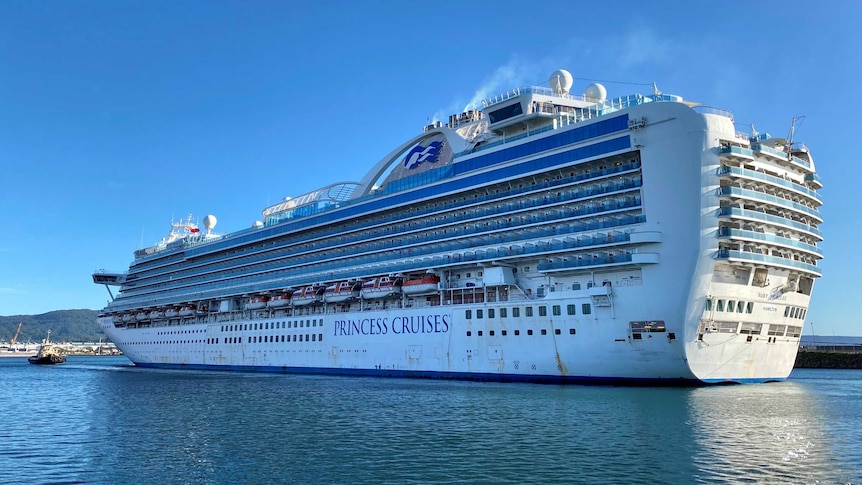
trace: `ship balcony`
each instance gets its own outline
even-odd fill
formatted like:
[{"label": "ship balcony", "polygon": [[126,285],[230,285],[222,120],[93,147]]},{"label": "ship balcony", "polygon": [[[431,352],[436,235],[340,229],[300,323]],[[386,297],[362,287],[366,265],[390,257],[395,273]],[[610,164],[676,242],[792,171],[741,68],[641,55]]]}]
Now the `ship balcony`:
[{"label": "ship balcony", "polygon": [[721,187],[717,190],[719,197],[727,199],[742,199],[757,202],[765,203],[788,210],[799,212],[807,215],[811,217],[819,223],[823,222],[822,215],[815,209],[807,206],[787,199],[775,196],[754,190],[726,186]]},{"label": "ship balcony", "polygon": [[583,270],[592,271],[599,267],[641,266],[647,264],[657,264],[660,256],[656,253],[625,253],[623,254],[611,254],[602,256],[594,255],[584,255],[564,257],[554,257],[539,263],[538,270],[545,273],[569,273],[583,271]]},{"label": "ship balcony", "polygon": [[811,171],[811,163],[798,157],[792,156],[785,152],[769,146],[757,143],[752,145],[753,151],[762,155],[771,160],[783,163],[788,163],[804,170],[805,171]]},{"label": "ship balcony", "polygon": [[753,150],[747,148],[736,146],[728,146],[719,146],[719,155],[721,160],[727,160],[741,163],[746,162],[753,161],[755,157]]},{"label": "ship balcony", "polygon": [[742,251],[725,249],[719,249],[716,253],[716,259],[731,262],[751,263],[791,270],[799,270],[815,277],[821,277],[822,275],[820,268],[813,264],[786,258]]},{"label": "ship balcony", "polygon": [[816,189],[822,189],[823,187],[822,181],[818,174],[814,172],[805,174],[805,180],[806,184],[815,188]]},{"label": "ship balcony", "polygon": [[774,246],[800,250],[817,259],[822,259],[823,255],[822,251],[819,247],[796,240],[775,235],[762,233],[754,231],[729,228],[720,228],[717,234],[718,238],[767,243]]},{"label": "ship balcony", "polygon": [[821,231],[816,227],[789,219],[784,217],[770,215],[760,211],[743,209],[732,207],[723,207],[718,210],[717,215],[720,219],[733,220],[746,220],[765,223],[803,232],[820,241],[824,240]]},{"label": "ship balcony", "polygon": [[717,174],[723,179],[727,178],[733,180],[740,179],[757,181],[766,183],[790,190],[811,200],[813,205],[822,205],[822,200],[821,195],[809,188],[804,186],[782,178],[770,175],[753,170],[729,166],[723,166],[718,169]]}]

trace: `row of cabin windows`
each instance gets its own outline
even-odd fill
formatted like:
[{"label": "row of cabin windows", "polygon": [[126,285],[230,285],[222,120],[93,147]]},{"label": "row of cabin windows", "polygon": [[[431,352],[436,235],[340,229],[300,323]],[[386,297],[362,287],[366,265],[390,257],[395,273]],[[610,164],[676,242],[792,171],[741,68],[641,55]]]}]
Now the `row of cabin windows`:
[{"label": "row of cabin windows", "polygon": [[205,329],[196,329],[194,330],[188,330],[166,331],[162,331],[156,333],[159,335],[166,335],[187,334],[204,332],[207,330]]},{"label": "row of cabin windows", "polygon": [[[534,335],[534,329],[527,329],[526,335],[530,336]],[[570,335],[575,335],[577,330],[571,327],[568,331]],[[508,331],[504,329],[500,331],[500,336],[508,336]],[[516,336],[520,336],[521,334],[519,329],[515,329],[512,333]],[[540,335],[547,335],[548,333],[547,329],[540,329]],[[561,335],[561,329],[554,329],[554,335]],[[495,336],[495,330],[489,330],[488,333],[489,336]],[[477,330],[477,336],[483,336],[483,330]],[[467,330],[466,334],[468,337],[472,336],[472,331]]]},{"label": "row of cabin windows", "polygon": [[[318,334],[305,334],[304,339],[302,334],[287,335],[257,336],[253,336],[247,337],[246,343],[271,343],[284,342],[323,341],[323,333]],[[223,340],[225,344],[243,343],[243,337],[227,337]],[[217,344],[220,342],[220,338],[213,338],[211,339],[207,339],[207,343],[213,344]]]},{"label": "row of cabin windows", "polygon": [[808,309],[797,307],[786,306],[784,313],[784,317],[789,317],[795,319],[804,319]]},{"label": "row of cabin windows", "polygon": [[[746,313],[750,314],[753,312],[754,304],[753,302],[749,302],[732,300],[726,300],[720,299],[715,301],[715,310],[719,312],[727,312]],[[709,312],[713,309],[713,299],[706,299],[705,310]]]},{"label": "row of cabin windows", "polygon": [[320,319],[318,324],[318,319],[308,319],[310,320],[287,321],[268,322],[249,324],[227,325],[221,325],[221,332],[230,331],[266,330],[273,329],[316,327],[323,327],[323,319]]},{"label": "row of cabin windows", "polygon": [[[496,308],[487,308],[487,318],[496,318],[496,312],[499,311],[499,318],[507,318],[509,309],[505,307]],[[553,316],[562,316],[562,310],[560,305],[551,305],[551,312]],[[581,314],[586,315],[591,314],[591,304],[585,303],[581,305]],[[543,317],[548,316],[548,306],[542,305],[538,307],[538,316]],[[576,304],[567,304],[566,309],[566,315],[576,315]],[[511,307],[511,313],[513,318],[519,318],[521,315],[521,307]],[[524,308],[524,313],[526,317],[534,317],[534,309],[531,305]],[[481,319],[485,318],[485,309],[476,309],[476,318]],[[465,319],[473,319],[473,310],[469,309],[465,311]]]}]

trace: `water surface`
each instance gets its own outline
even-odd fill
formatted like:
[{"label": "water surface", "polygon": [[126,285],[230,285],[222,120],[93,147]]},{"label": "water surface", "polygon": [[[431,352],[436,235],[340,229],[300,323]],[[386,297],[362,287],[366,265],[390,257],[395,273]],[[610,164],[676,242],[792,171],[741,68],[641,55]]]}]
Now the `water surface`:
[{"label": "water surface", "polygon": [[799,369],[784,383],[693,388],[641,388],[492,383],[451,381],[135,369],[123,357],[70,357],[65,365],[50,367],[31,366],[24,359],[0,358],[0,464],[4,483],[483,483],[862,483],[862,371]]}]

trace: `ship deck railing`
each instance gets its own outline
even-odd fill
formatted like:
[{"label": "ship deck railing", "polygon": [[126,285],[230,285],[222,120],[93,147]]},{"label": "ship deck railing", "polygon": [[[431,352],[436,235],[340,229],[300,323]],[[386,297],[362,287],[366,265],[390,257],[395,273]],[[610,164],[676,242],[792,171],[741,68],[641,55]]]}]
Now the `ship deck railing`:
[{"label": "ship deck railing", "polygon": [[[535,225],[561,220],[607,213],[616,210],[625,210],[640,207],[639,197],[632,200],[578,210],[558,211],[550,215],[542,214],[518,223],[508,221],[492,226],[479,228],[475,227],[434,236],[415,242],[410,254],[403,258],[414,258],[436,253],[468,250],[480,244],[491,245],[513,244],[532,238],[536,239],[557,236],[565,236],[598,229],[606,229],[638,223],[643,217],[619,215],[613,221],[574,221],[570,224],[539,227]],[[337,260],[327,263],[320,263],[317,254],[310,254],[303,259],[293,259],[288,266],[294,268],[303,264],[313,265],[315,273],[325,272],[331,269],[345,268],[346,262]],[[365,256],[353,257],[348,267],[355,268],[369,263],[379,263],[379,254],[369,254]],[[188,275],[192,277],[197,276],[203,278],[217,270],[228,268],[235,263],[225,262]],[[387,235],[387,241],[367,250],[376,252],[389,251],[400,246],[392,242],[392,235]],[[568,248],[585,247],[592,244],[579,243],[567,244]],[[269,264],[273,267],[285,267],[284,261],[273,261]],[[462,257],[459,253],[451,258],[456,262]],[[586,242],[591,239],[585,235],[578,239]],[[254,261],[246,261],[245,265],[254,264]],[[521,228],[514,232],[511,228]],[[171,278],[176,282],[176,274]],[[480,235],[479,240],[472,236]],[[314,248],[318,251],[326,248]],[[341,246],[349,246],[348,242]],[[440,241],[441,245],[433,244]]]},{"label": "ship deck railing", "polygon": [[[148,294],[129,297],[126,302],[112,310],[118,311],[143,305],[161,304],[155,300],[164,300],[164,304],[179,301],[190,301],[224,297],[304,285],[311,281],[319,280],[336,281],[378,274],[403,273],[434,268],[456,267],[470,262],[487,263],[509,259],[516,259],[529,255],[552,254],[556,252],[625,243],[631,239],[628,233],[619,233],[610,237],[568,238],[552,242],[524,243],[505,248],[469,251],[462,254],[407,259],[400,262],[376,263],[363,266],[357,264],[346,268],[343,262],[329,265],[336,271],[323,270],[308,274],[288,275],[282,274],[288,270],[278,270],[274,274],[240,277],[242,281],[214,283],[213,287],[205,289],[193,288],[186,291],[172,291],[161,294]],[[644,215],[621,216],[619,220],[592,224],[593,229],[606,229],[645,222]],[[557,227],[538,228],[532,236],[545,238],[553,234]],[[369,255],[370,260],[380,259]]]},{"label": "ship deck railing", "polygon": [[[597,180],[614,175],[622,175],[628,172],[634,173],[640,168],[641,164],[639,160],[634,161],[584,174],[580,174],[559,180],[552,180],[522,187],[513,186],[504,193],[496,194],[482,194],[472,199],[469,205],[464,205],[463,202],[453,201],[419,211],[411,212],[410,217],[416,218],[431,214],[449,211],[456,208],[463,209],[476,206],[486,202],[502,200],[506,198],[512,198],[531,193],[542,193],[549,189],[575,184],[589,180]],[[388,217],[380,217],[368,222],[362,223],[349,229],[355,231],[380,226],[403,220],[404,215],[396,214]],[[330,236],[341,234],[346,230],[342,227],[333,227],[332,229],[320,231],[312,235],[294,238],[291,243],[296,244],[317,239],[324,239]],[[569,199],[585,198],[610,192],[611,188],[594,190],[580,189],[575,197]],[[245,234],[251,235],[257,230],[253,229],[248,229],[231,234],[234,244],[242,243],[237,238]]]}]

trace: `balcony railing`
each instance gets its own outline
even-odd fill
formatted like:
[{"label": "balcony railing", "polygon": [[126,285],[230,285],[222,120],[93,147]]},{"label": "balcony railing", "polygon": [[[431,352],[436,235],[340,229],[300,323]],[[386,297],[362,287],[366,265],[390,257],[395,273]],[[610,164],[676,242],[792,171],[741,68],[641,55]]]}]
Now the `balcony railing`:
[{"label": "balcony railing", "polygon": [[812,264],[785,258],[733,250],[721,249],[717,251],[717,259],[730,259],[749,261],[787,268],[788,267],[802,270],[819,277],[823,275],[818,267]]},{"label": "balcony railing", "polygon": [[788,238],[753,231],[728,228],[720,228],[718,232],[718,237],[725,237],[746,239],[765,242],[783,246],[791,247],[815,254],[822,258],[823,254],[821,249],[816,246]]},{"label": "balcony railing", "polygon": [[761,181],[766,182],[796,191],[816,200],[822,204],[822,198],[817,192],[804,186],[782,178],[747,169],[729,166],[723,166],[718,169],[717,173],[719,176],[729,174],[736,175]]},{"label": "balcony railing", "polygon": [[735,187],[730,187],[726,186],[718,189],[718,195],[734,196],[742,198],[770,203],[786,209],[789,209],[804,213],[813,217],[822,223],[823,220],[819,212],[815,209],[793,201],[750,189],[746,189]]},{"label": "balcony railing", "polygon": [[747,218],[784,226],[799,230],[813,235],[822,240],[822,233],[818,228],[782,217],[775,216],[761,212],[752,210],[741,209],[733,207],[723,207],[718,210],[717,216],[722,217],[736,217]]}]

